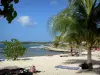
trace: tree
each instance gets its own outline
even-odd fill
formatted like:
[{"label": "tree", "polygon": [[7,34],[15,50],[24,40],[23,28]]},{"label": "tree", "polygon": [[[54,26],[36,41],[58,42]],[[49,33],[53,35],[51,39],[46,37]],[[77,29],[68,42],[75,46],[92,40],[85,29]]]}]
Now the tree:
[{"label": "tree", "polygon": [[5,41],[4,43],[5,45],[4,50],[4,54],[7,59],[11,59],[16,60],[19,56],[23,56],[26,51],[26,47],[25,49],[20,42],[21,41],[19,41],[16,39],[11,39],[11,41]]},{"label": "tree", "polygon": [[100,40],[98,39],[100,36],[99,31],[100,33],[100,28],[98,26],[99,23],[97,22],[100,22],[100,13],[99,15],[100,9],[100,4],[99,0],[83,0],[85,1],[81,0],[72,0],[71,3],[71,5],[73,5],[72,9],[74,10],[74,14],[73,12],[75,18],[77,22],[83,26],[84,26],[84,30],[85,32],[83,34],[83,41],[87,42],[86,43],[86,47],[88,48],[88,59],[87,57],[88,61],[86,62],[91,63],[91,49],[96,42],[96,41]]},{"label": "tree", "polygon": [[62,39],[66,39],[70,38],[73,42],[74,41],[79,44],[83,43],[82,42],[82,41],[86,42],[86,43],[85,47],[86,46],[88,50],[87,61],[87,63],[91,63],[91,49],[93,46],[94,45],[98,43],[97,41],[100,41],[100,25],[99,27],[100,21],[100,4],[99,0],[69,0],[69,7],[65,9],[58,14],[54,17],[52,19],[50,22],[51,29],[55,34],[58,33],[58,32],[62,34],[62,33],[64,34],[63,37],[66,37]]},{"label": "tree", "polygon": [[5,18],[7,18],[5,19],[9,22],[7,23],[11,23],[13,19],[17,16],[17,13],[14,9],[14,5],[13,7],[14,3],[15,3],[15,4],[19,2],[19,0],[0,0],[0,18],[1,16]]},{"label": "tree", "polygon": [[71,56],[73,51],[72,43],[77,42],[78,45],[79,43],[80,45],[81,41],[79,38],[77,41],[77,39],[80,35],[82,31],[82,27],[81,29],[80,24],[79,26],[74,18],[72,13],[70,13],[70,9],[68,8],[66,8],[66,9],[62,11],[58,14],[55,16],[51,18],[50,19],[48,22],[49,27],[48,25],[48,27],[51,32],[54,36],[54,37],[59,33],[60,34],[59,38],[60,36],[60,41],[65,42],[69,42],[70,48],[70,50]]},{"label": "tree", "polygon": [[54,40],[53,41],[53,47],[57,48],[59,45],[60,40],[60,36],[56,36]]}]

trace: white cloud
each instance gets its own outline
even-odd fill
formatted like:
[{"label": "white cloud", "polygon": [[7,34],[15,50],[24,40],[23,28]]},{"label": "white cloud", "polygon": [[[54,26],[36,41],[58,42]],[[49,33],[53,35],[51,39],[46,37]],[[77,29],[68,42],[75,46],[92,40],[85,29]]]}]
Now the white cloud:
[{"label": "white cloud", "polygon": [[53,0],[49,3],[52,4],[58,4],[57,0]]},{"label": "white cloud", "polygon": [[37,24],[36,22],[32,20],[29,16],[22,16],[18,18],[17,21],[24,26],[31,27]]}]

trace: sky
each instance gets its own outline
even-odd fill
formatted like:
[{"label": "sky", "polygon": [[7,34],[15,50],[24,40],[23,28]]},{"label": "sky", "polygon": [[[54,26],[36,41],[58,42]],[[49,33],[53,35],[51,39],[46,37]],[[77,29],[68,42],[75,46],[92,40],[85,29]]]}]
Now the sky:
[{"label": "sky", "polygon": [[0,17],[0,41],[10,40],[11,38],[15,38],[21,41],[30,41],[35,42],[33,41],[38,42],[45,42],[52,41],[53,38],[52,37],[49,32],[47,27],[47,23],[50,18],[51,17],[57,14],[62,10],[67,7],[67,0],[20,0],[18,4],[14,5],[14,7],[18,14],[16,18],[13,20],[11,24],[8,24],[8,23],[4,18]]}]

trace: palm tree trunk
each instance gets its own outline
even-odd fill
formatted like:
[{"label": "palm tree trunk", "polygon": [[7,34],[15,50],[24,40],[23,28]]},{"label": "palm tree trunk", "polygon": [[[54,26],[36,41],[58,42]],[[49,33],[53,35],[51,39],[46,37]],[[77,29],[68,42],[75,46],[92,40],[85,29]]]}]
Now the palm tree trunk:
[{"label": "palm tree trunk", "polygon": [[92,70],[93,69],[92,60],[91,51],[91,47],[88,48],[87,57],[87,61],[89,68],[89,70]]},{"label": "palm tree trunk", "polygon": [[92,58],[91,57],[91,48],[89,46],[87,54],[87,63],[91,63],[92,59],[91,61]]}]

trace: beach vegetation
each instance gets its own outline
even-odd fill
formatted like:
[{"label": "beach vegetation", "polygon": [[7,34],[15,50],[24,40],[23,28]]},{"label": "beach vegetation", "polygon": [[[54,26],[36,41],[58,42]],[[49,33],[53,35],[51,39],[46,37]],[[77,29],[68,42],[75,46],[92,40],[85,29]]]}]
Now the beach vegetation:
[{"label": "beach vegetation", "polygon": [[23,56],[26,51],[26,48],[24,48],[19,40],[15,39],[11,39],[11,41],[5,41],[4,44],[5,45],[4,50],[4,54],[5,58],[10,59],[16,60],[18,57]]}]

